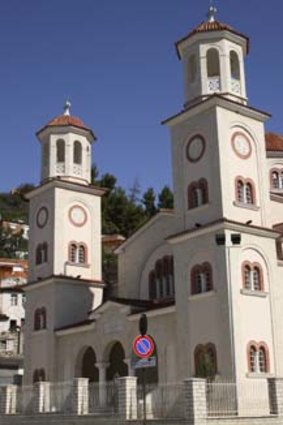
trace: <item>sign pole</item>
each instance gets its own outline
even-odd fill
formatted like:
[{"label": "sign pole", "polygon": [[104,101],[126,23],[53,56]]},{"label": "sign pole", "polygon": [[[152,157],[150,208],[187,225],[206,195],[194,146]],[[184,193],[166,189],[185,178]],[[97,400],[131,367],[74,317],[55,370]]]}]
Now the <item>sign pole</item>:
[{"label": "sign pole", "polygon": [[146,392],[145,375],[145,368],[142,368],[142,383],[143,401],[143,425],[146,425]]}]

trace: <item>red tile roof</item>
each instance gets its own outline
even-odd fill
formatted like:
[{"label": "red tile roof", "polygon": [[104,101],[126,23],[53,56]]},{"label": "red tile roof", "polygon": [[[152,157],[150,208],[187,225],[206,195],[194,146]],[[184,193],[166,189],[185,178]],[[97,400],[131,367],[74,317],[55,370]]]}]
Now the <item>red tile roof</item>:
[{"label": "red tile roof", "polygon": [[249,49],[249,38],[243,34],[239,32],[229,25],[216,20],[214,21],[203,21],[188,34],[184,37],[183,38],[176,42],[176,44],[177,52],[180,43],[196,34],[201,33],[209,32],[224,31],[228,31],[232,33],[241,37],[245,38],[247,42],[247,52]]},{"label": "red tile roof", "polygon": [[89,128],[78,118],[73,116],[65,115],[60,115],[51,120],[47,125],[48,126],[75,126],[84,129],[89,130]]},{"label": "red tile roof", "polygon": [[53,127],[60,126],[58,127],[67,126],[72,126],[81,129],[85,130],[91,133],[91,134],[95,141],[96,138],[94,134],[90,128],[84,124],[84,123],[80,118],[68,115],[66,115],[62,114],[54,118],[50,121],[42,128],[37,132],[37,135],[47,128],[49,127]]},{"label": "red tile roof", "polygon": [[283,135],[281,135],[274,133],[273,133],[270,132],[265,134],[266,150],[269,151],[283,151]]}]

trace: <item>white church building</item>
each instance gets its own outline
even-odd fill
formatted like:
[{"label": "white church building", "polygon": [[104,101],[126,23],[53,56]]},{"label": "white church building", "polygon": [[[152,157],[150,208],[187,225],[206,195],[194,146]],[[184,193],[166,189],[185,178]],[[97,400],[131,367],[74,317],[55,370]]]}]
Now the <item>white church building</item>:
[{"label": "white church building", "polygon": [[38,131],[37,136],[42,146],[41,184],[26,196],[30,202],[29,280],[26,286],[26,309],[24,379],[26,386],[41,380],[54,382],[70,380],[75,377],[88,377],[90,381],[103,383],[118,377],[137,373],[132,367],[132,342],[138,333],[138,324],[142,312],[148,316],[148,332],[155,341],[157,364],[148,374],[147,380],[163,383],[180,382],[187,378],[206,375],[237,382],[283,375],[283,285],[282,281],[283,259],[283,136],[265,132],[265,122],[271,115],[248,104],[245,80],[245,57],[249,52],[249,38],[215,18],[215,10],[211,8],[209,18],[176,43],[177,55],[183,68],[184,82],[184,105],[180,112],[163,122],[170,129],[175,210],[162,210],[122,244],[118,249],[118,288],[116,297],[105,300],[101,269],[101,199],[106,190],[91,185],[91,153],[95,135],[80,119],[70,115],[70,105],[66,104],[65,111]]}]

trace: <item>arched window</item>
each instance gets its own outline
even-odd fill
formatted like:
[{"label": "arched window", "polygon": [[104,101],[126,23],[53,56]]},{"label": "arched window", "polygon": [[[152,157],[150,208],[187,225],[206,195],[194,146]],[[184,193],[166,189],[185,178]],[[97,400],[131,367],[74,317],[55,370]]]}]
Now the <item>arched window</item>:
[{"label": "arched window", "polygon": [[69,261],[73,263],[76,263],[77,257],[77,245],[73,243],[70,245],[69,252]]},{"label": "arched window", "polygon": [[76,164],[81,165],[82,163],[82,146],[80,142],[79,141],[75,141],[74,144],[74,155],[73,162]]},{"label": "arched window", "polygon": [[213,287],[212,266],[208,263],[202,263],[204,264],[194,266],[191,271],[191,294],[194,295],[211,291]]},{"label": "arched window", "polygon": [[253,201],[253,191],[251,183],[246,183],[245,188],[245,201],[247,204],[251,204],[255,203]]},{"label": "arched window", "polygon": [[249,371],[253,373],[256,372],[257,372],[257,348],[253,345],[251,345],[249,351]]},{"label": "arched window", "polygon": [[207,76],[210,77],[219,77],[220,75],[220,66],[219,53],[217,49],[213,48],[212,48],[207,51],[207,57],[206,55],[207,61]]},{"label": "arched window", "polygon": [[204,345],[198,345],[194,351],[195,369],[195,375],[200,378],[212,378],[216,375],[217,371],[217,359],[216,348],[214,344],[210,343]]},{"label": "arched window", "polygon": [[200,180],[196,182],[196,181],[191,183],[188,188],[188,208],[191,209],[196,208],[207,203],[208,203],[208,185],[206,180],[204,179],[200,179]]},{"label": "arched window", "polygon": [[238,54],[234,51],[231,51],[230,54],[230,61],[231,75],[232,79],[239,80],[240,80],[240,66]]},{"label": "arched window", "polygon": [[47,325],[46,307],[42,307],[42,308],[36,309],[34,315],[34,330],[36,331],[44,329],[46,329]]},{"label": "arched window", "polygon": [[258,365],[259,371],[260,373],[264,373],[268,372],[267,361],[267,354],[266,350],[264,346],[260,346],[258,350]]},{"label": "arched window", "polygon": [[248,369],[250,373],[270,373],[269,356],[269,352],[268,348],[266,344],[262,342],[258,343],[254,342],[251,342],[248,346]]},{"label": "arched window", "polygon": [[86,247],[83,245],[79,245],[78,250],[78,262],[81,264],[85,264],[86,262]]},{"label": "arched window", "polygon": [[253,263],[245,262],[242,267],[243,272],[243,285],[244,289],[250,290],[253,291],[264,291],[263,271],[262,270],[261,266],[257,263]]},{"label": "arched window", "polygon": [[188,64],[188,75],[189,83],[193,83],[194,82],[196,78],[197,66],[196,60],[196,56],[194,54],[190,56]]},{"label": "arched window", "polygon": [[271,169],[270,175],[271,189],[283,189],[283,170],[281,169],[273,169],[272,171]]},{"label": "arched window", "polygon": [[36,309],[34,313],[34,330],[40,330],[40,310],[38,309]]},{"label": "arched window", "polygon": [[69,262],[71,263],[82,264],[86,264],[87,262],[87,248],[85,244],[81,243],[72,242],[69,246]]},{"label": "arched window", "polygon": [[36,252],[35,259],[36,265],[40,265],[48,262],[48,245],[45,241],[44,243],[40,244],[36,247]]},{"label": "arched window", "polygon": [[156,261],[154,269],[149,273],[148,283],[149,287],[149,291],[148,291],[150,299],[156,299],[169,298],[173,297],[175,292],[174,287],[174,277],[173,256],[164,256],[163,258]]},{"label": "arched window", "polygon": [[65,162],[65,141],[61,139],[58,139],[56,143],[56,153],[57,163],[60,163]]},{"label": "arched window", "polygon": [[238,203],[246,204],[251,205],[255,204],[255,194],[254,185],[253,183],[250,179],[238,178],[237,177],[235,186],[236,188],[236,199]]},{"label": "arched window", "polygon": [[279,175],[278,171],[273,171],[272,174],[272,188],[277,189],[279,188]]}]

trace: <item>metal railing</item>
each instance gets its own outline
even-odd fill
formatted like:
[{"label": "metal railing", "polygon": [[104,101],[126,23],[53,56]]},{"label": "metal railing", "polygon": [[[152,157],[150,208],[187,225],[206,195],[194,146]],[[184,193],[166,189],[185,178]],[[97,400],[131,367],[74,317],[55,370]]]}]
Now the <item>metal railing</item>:
[{"label": "metal railing", "polygon": [[179,419],[185,417],[185,407],[184,386],[182,383],[178,384],[172,384],[145,385],[145,401],[146,407],[144,410],[143,388],[140,384],[137,389],[138,416],[139,420],[144,418],[144,411],[147,419],[164,419],[162,418]]},{"label": "metal railing", "polygon": [[234,382],[207,382],[206,389],[207,411],[208,416],[215,417],[227,416],[254,417],[269,415],[270,411],[268,391],[268,383],[266,379],[262,379],[252,379],[236,383]]}]

